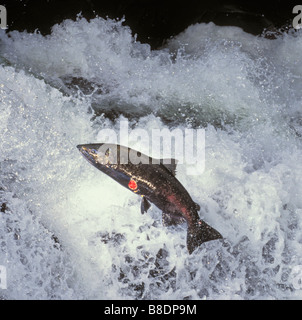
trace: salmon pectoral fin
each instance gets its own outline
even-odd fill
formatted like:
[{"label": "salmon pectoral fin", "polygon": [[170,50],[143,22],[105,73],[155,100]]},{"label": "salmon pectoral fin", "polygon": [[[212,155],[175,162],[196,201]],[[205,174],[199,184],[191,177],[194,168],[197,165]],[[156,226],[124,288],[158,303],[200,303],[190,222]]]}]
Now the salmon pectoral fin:
[{"label": "salmon pectoral fin", "polygon": [[221,234],[216,230],[203,221],[201,220],[196,223],[192,224],[188,226],[187,239],[187,247],[190,254],[203,243],[209,241],[215,240],[223,238]]},{"label": "salmon pectoral fin", "polygon": [[141,207],[141,214],[145,214],[143,213],[147,212],[151,205],[148,201],[145,196],[142,196]]}]

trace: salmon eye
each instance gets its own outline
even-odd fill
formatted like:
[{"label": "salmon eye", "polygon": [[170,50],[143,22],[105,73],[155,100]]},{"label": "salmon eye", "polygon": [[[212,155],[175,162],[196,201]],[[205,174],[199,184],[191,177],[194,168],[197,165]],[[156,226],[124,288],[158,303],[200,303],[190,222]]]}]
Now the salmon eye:
[{"label": "salmon eye", "polygon": [[132,190],[136,190],[137,188],[137,183],[133,180],[131,179],[128,184],[128,187]]}]

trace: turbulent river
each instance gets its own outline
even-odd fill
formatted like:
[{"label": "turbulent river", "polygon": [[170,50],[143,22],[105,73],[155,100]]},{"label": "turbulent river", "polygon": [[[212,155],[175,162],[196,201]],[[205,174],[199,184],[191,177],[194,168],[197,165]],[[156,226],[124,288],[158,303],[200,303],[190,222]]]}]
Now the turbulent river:
[{"label": "turbulent river", "polygon": [[[212,23],[192,25],[158,50],[151,50],[149,45],[138,42],[124,22],[97,18],[88,22],[83,17],[54,26],[50,35],[14,31],[0,34],[0,169],[0,265],[6,268],[6,289],[0,289],[0,299],[302,299],[302,65],[301,60],[302,32],[285,32],[273,40],[249,34],[236,27],[219,27]],[[140,199],[86,162],[76,148],[76,144],[98,142],[101,129],[119,130],[121,120],[129,122],[129,129],[143,129],[150,133],[153,129],[205,129],[205,166],[202,174],[187,175],[186,164],[178,164],[177,177],[200,206],[200,217],[224,235],[224,241],[208,242],[189,255],[186,248],[186,225],[165,228],[162,224],[162,212],[153,205],[143,216],[140,212]],[[128,145],[148,154],[149,146],[130,140]]]}]

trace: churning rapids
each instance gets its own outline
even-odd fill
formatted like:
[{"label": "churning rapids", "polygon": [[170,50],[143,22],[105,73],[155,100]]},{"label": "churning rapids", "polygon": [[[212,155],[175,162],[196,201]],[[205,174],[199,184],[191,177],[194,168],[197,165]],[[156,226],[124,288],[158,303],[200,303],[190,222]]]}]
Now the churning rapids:
[{"label": "churning rapids", "polygon": [[[302,298],[302,96],[301,31],[282,34],[273,40],[248,34],[236,27],[218,27],[212,23],[193,25],[158,50],[151,50],[148,44],[139,43],[122,21],[98,18],[88,21],[80,17],[75,21],[67,20],[53,28],[50,36],[13,31],[0,36],[0,134],[1,138],[0,167],[0,264],[7,269],[7,289],[0,289],[0,299],[269,299]],[[77,144],[96,142],[100,130],[106,128],[118,130],[120,121],[129,120],[129,126],[150,131],[154,128],[205,128],[205,171],[200,175],[187,176],[185,164],[178,166],[177,177],[201,208],[200,217],[224,235],[225,241],[205,243],[190,256],[185,246],[186,230],[184,226],[165,228],[161,222],[161,212],[153,205],[145,215],[140,215],[140,199],[85,162],[76,148]],[[149,147],[133,140],[130,146],[149,154]]]}]

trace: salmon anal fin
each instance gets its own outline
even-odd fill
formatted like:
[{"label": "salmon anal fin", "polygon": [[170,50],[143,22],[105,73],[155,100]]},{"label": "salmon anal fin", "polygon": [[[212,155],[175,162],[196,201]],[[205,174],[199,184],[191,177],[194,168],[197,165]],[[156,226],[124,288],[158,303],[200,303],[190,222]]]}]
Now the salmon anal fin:
[{"label": "salmon anal fin", "polygon": [[170,226],[182,224],[187,221],[185,219],[185,218],[179,214],[174,214],[163,212],[162,215],[162,222],[164,226]]}]

